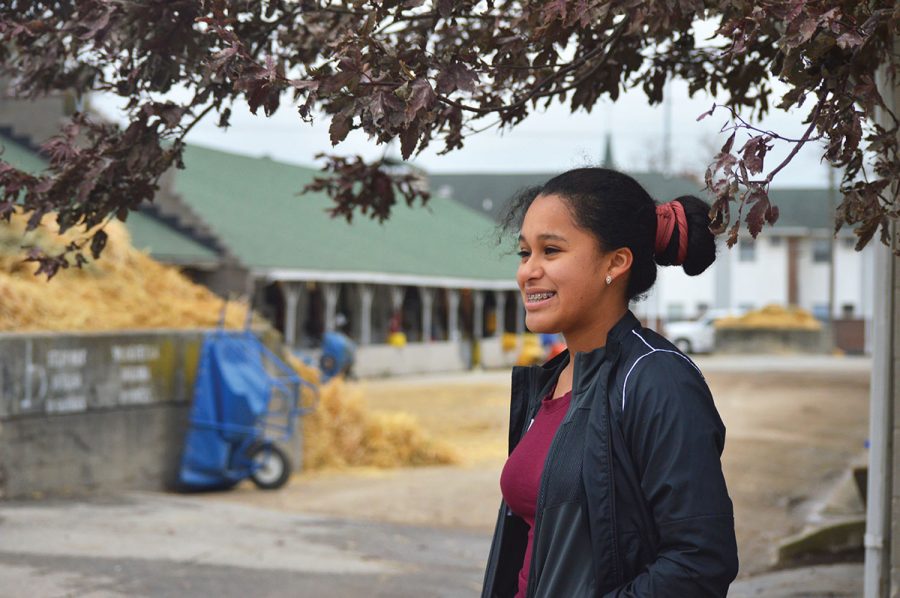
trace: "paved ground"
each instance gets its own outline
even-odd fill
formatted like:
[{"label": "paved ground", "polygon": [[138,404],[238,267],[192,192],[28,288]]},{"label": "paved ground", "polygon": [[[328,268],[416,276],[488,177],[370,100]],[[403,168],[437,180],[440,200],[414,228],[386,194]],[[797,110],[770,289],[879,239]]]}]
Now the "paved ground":
[{"label": "paved ground", "polygon": [[[385,471],[358,471],[297,477],[283,491],[267,493],[241,487],[230,493],[187,495],[140,493],[86,500],[0,503],[0,598],[217,596],[386,597],[477,597],[497,502],[497,450],[502,454],[505,402],[502,385],[508,383],[508,373],[487,372],[467,375],[416,377],[368,384],[372,399],[392,409],[414,400],[421,405],[422,388],[441,389],[446,398],[433,390],[420,420],[438,434],[452,426],[456,440],[472,448],[471,458],[458,467],[435,467]],[[748,566],[729,594],[734,597],[848,597],[861,595],[862,565],[843,564],[765,573],[773,541],[799,529],[823,493],[833,488],[847,462],[859,453],[865,435],[867,360],[790,357],[768,358],[719,356],[700,359],[730,432],[725,467],[736,508],[742,563]],[[454,388],[469,391],[474,383],[478,391],[467,403]],[[497,406],[482,394],[497,386]]]},{"label": "paved ground", "polygon": [[7,597],[39,597],[198,596],[237,597],[250,596],[417,597],[421,596],[466,597],[478,593],[487,541],[483,534],[301,515],[211,501],[203,497],[136,493],[112,499],[0,504],[0,595]]},{"label": "paved ground", "polygon": [[[730,493],[734,502],[742,576],[761,573],[771,568],[775,542],[802,531],[811,515],[820,508],[822,499],[847,478],[849,464],[865,457],[864,443],[868,433],[868,359],[821,356],[791,356],[717,355],[698,358],[728,430],[723,463]],[[359,381],[358,388],[371,410],[402,411],[415,417],[429,434],[452,445],[461,454],[460,466],[336,472],[303,476],[279,493],[260,493],[248,485],[217,499],[288,511],[420,525],[424,524],[491,533],[500,497],[498,480],[506,455],[510,374],[507,370],[451,374]]]},{"label": "paved ground", "polygon": [[[244,505],[228,504],[198,496],[134,493],[115,498],[34,503],[3,503],[0,507],[0,594],[6,598],[87,598],[213,596],[218,598],[279,596],[352,598],[477,597],[489,538],[483,533],[292,514]],[[729,595],[736,598],[768,597],[852,597],[861,595],[862,566],[856,563],[776,572],[743,580],[734,585]]]}]

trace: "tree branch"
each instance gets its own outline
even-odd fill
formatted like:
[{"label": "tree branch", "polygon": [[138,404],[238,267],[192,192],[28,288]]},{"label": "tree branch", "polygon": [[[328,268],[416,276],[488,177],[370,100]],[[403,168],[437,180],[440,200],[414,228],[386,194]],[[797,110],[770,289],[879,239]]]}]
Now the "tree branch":
[{"label": "tree branch", "polygon": [[[568,64],[539,82],[522,98],[503,106],[487,108],[480,108],[466,105],[444,96],[438,95],[438,100],[459,109],[481,115],[497,112],[503,112],[521,107],[534,99],[567,91],[573,87],[568,86],[558,91],[552,91],[542,92],[541,89],[557,81],[563,76],[594,58],[602,52],[606,54],[595,68],[590,70],[591,74],[606,62],[611,51],[620,39],[628,23],[629,19],[625,17],[618,25],[610,37],[606,46],[601,45],[585,54],[579,59]],[[575,82],[576,87],[587,77],[582,77]]]},{"label": "tree branch", "polygon": [[786,166],[796,155],[806,142],[810,140],[810,137],[816,126],[818,116],[825,102],[826,96],[823,96],[815,107],[811,116],[811,121],[809,126],[800,140],[796,142],[793,148],[787,157],[773,170],[769,174],[765,180],[767,184],[771,182],[776,174]]}]

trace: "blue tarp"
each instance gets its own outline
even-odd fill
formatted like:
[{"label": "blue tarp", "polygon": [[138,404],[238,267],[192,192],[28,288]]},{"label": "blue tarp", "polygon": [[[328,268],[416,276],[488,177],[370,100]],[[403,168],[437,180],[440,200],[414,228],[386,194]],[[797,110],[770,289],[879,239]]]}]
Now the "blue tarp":
[{"label": "blue tarp", "polygon": [[232,485],[248,476],[250,465],[245,456],[248,447],[263,436],[262,420],[267,414],[273,385],[278,383],[276,378],[267,373],[263,360],[264,347],[252,333],[234,333],[216,332],[205,337],[197,372],[189,427],[183,453],[179,478],[183,486],[200,489]]}]

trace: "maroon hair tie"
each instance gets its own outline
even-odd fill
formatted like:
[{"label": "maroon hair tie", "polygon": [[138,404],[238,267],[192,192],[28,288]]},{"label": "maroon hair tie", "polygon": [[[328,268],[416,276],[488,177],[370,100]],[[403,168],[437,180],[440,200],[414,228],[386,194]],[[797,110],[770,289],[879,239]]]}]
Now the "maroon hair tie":
[{"label": "maroon hair tie", "polygon": [[683,264],[687,256],[688,234],[687,220],[682,203],[675,200],[656,206],[657,226],[655,249],[655,253],[658,257],[665,252],[670,242],[677,222],[679,232],[679,238],[677,259],[673,264],[678,265]]}]

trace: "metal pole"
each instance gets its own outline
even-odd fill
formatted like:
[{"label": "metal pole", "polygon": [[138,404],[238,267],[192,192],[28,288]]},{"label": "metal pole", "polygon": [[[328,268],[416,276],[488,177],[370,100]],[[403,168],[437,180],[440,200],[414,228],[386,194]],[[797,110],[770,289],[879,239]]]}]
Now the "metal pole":
[{"label": "metal pole", "polygon": [[448,340],[452,341],[456,341],[460,340],[459,320],[459,311],[460,295],[458,289],[447,289],[448,326]]},{"label": "metal pole", "polygon": [[506,296],[506,291],[499,290],[501,291],[495,291],[495,318],[496,324],[494,332],[494,336],[501,336],[505,331]]},{"label": "metal pole", "polygon": [[[872,371],[870,389],[870,447],[869,456],[865,543],[864,598],[881,598],[889,596],[891,588],[891,574],[893,561],[891,529],[893,485],[893,449],[894,403],[892,396],[895,340],[893,336],[895,325],[895,310],[900,307],[895,291],[896,285],[894,278],[896,258],[891,250],[896,250],[896,226],[892,224],[890,230],[892,243],[889,248],[874,240],[874,288],[872,322]],[[897,109],[896,83],[888,71],[889,65],[882,65],[877,74],[877,85],[887,105]],[[879,120],[886,123],[892,119],[889,115],[879,114]],[[891,188],[896,200],[897,188]]]},{"label": "metal pole", "polygon": [[868,471],[865,544],[864,593],[865,598],[881,598],[889,595],[891,563],[891,500],[893,488],[893,402],[891,390],[892,385],[893,305],[894,271],[892,250],[877,241],[875,246],[875,288],[873,300],[872,357],[869,434],[870,444]]},{"label": "metal pole", "polygon": [[[829,255],[828,278],[828,323],[830,338],[830,349],[835,349],[835,272],[836,244],[835,234],[829,235]],[[828,213],[830,218],[833,219],[836,206],[836,193],[835,168],[828,166],[829,186],[828,194],[829,206]]]},{"label": "metal pole", "polygon": [[422,342],[428,342],[432,341],[433,313],[434,294],[435,292],[433,288],[421,287],[420,291],[422,310]]},{"label": "metal pole", "polygon": [[359,284],[360,310],[360,336],[359,343],[364,346],[372,343],[372,306],[374,295],[374,286],[366,284]]},{"label": "metal pole", "polygon": [[297,311],[300,295],[300,291],[298,283],[281,283],[285,301],[284,334],[284,343],[290,347],[294,347],[296,343],[296,331]]}]

